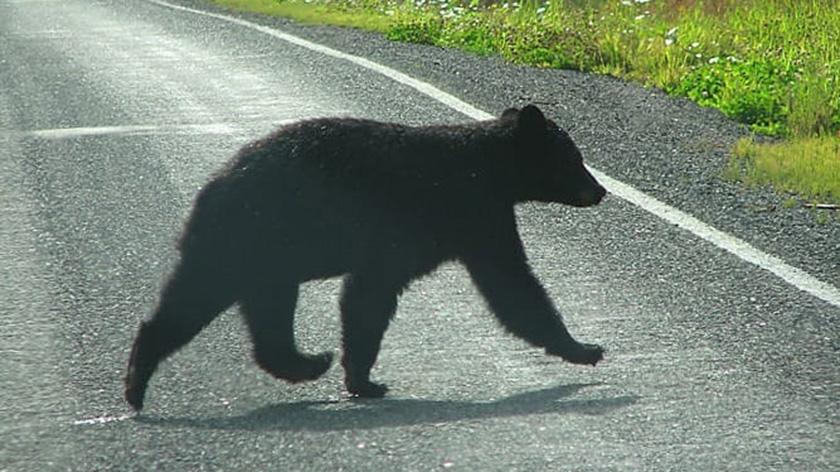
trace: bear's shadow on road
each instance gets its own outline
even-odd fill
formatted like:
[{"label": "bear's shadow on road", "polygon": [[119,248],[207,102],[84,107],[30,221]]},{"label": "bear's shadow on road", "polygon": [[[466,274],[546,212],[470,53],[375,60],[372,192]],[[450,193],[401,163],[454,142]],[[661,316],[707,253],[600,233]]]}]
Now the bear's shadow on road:
[{"label": "bear's shadow on road", "polygon": [[134,420],[145,424],[166,427],[181,427],[218,430],[289,431],[331,431],[358,430],[453,422],[469,420],[523,416],[539,414],[556,414],[569,413],[593,415],[600,415],[635,403],[641,397],[628,395],[596,399],[579,399],[569,398],[582,389],[599,384],[569,384],[510,396],[496,401],[480,402],[457,400],[433,400],[388,398],[372,400],[352,399],[325,401],[305,401],[276,404],[256,409],[242,415],[204,418],[138,415]]}]

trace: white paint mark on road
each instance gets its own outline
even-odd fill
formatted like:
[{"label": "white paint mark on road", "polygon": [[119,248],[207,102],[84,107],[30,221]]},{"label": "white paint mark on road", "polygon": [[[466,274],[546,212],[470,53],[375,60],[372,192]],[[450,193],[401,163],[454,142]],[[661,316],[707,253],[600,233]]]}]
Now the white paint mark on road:
[{"label": "white paint mark on road", "polygon": [[72,424],[76,426],[93,425],[100,425],[115,422],[123,421],[127,419],[131,418],[135,415],[129,414],[117,415],[119,416],[106,415],[92,418],[76,420]]},{"label": "white paint mark on road", "polygon": [[[251,130],[248,126],[226,123],[210,123],[206,124],[180,124],[138,125],[104,126],[61,128],[20,131],[11,132],[26,136],[49,140],[69,139],[81,137],[93,137],[114,135],[125,136],[172,135],[208,134],[213,135],[240,134],[249,134]],[[297,121],[293,119],[286,120],[275,120],[270,123],[251,123],[252,126],[256,124],[277,127]]]},{"label": "white paint mark on road", "polygon": [[345,53],[275,29],[232,17],[170,4],[159,0],[148,0],[152,3],[165,7],[215,18],[256,30],[265,34],[325,55],[353,63],[387,77],[397,82],[412,88],[461,113],[476,120],[484,120],[494,118],[494,116],[440,90],[432,85],[398,71],[365,58]]},{"label": "white paint mark on road", "polygon": [[[754,265],[773,273],[788,283],[836,307],[840,307],[840,289],[832,285],[819,280],[802,270],[786,263],[777,257],[762,252],[741,239],[719,230],[676,208],[670,206],[625,183],[612,178],[596,169],[590,169],[611,193],[651,213],[664,220],[676,225]],[[165,7],[214,18],[240,25],[279,39],[325,55],[348,61],[385,76],[401,84],[408,86],[461,113],[476,120],[485,120],[495,117],[431,85],[388,67],[358,56],[345,53],[272,28],[225,15],[198,10],[170,4],[160,0],[148,0],[152,3]]]},{"label": "white paint mark on road", "polygon": [[233,125],[221,123],[220,124],[142,125],[108,126],[90,127],[61,128],[26,131],[22,134],[43,139],[54,140],[91,136],[124,135],[187,134],[235,134],[242,129]]},{"label": "white paint mark on road", "polygon": [[682,211],[664,203],[627,184],[612,178],[602,172],[590,168],[593,174],[610,192],[674,225],[678,226],[750,263],[769,271],[792,285],[840,308],[840,289],[832,285],[819,280],[799,268],[789,265],[779,258],[759,250],[743,240],[717,229]]}]

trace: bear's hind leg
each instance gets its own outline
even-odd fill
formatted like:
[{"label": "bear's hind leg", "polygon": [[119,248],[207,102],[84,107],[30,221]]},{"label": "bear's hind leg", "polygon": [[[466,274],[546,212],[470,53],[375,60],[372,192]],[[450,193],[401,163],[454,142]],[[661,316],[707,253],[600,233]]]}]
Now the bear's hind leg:
[{"label": "bear's hind leg", "polygon": [[142,323],[132,347],[125,379],[125,398],[134,410],[138,411],[142,409],[148,382],[161,361],[186,344],[219,314],[235,302],[235,289],[220,279],[220,275],[215,271],[199,265],[187,263],[183,258],[170,277],[162,292],[157,308],[150,319]]},{"label": "bear's hind leg", "polygon": [[396,309],[397,299],[400,289],[395,289],[392,284],[384,283],[376,277],[371,278],[356,274],[345,277],[341,299],[341,307],[343,338],[343,355],[342,362],[345,372],[345,385],[348,393],[360,397],[377,398],[385,396],[388,389],[386,385],[370,381],[370,372],[375,362],[379,352],[382,338]]},{"label": "bear's hind leg", "polygon": [[241,310],[246,321],[254,346],[253,356],[258,365],[273,376],[293,383],[317,379],[329,369],[333,357],[331,353],[312,355],[302,353],[296,348],[294,332],[294,314],[298,296],[298,283],[290,283],[281,285],[267,285],[261,288],[252,288],[241,304]]}]

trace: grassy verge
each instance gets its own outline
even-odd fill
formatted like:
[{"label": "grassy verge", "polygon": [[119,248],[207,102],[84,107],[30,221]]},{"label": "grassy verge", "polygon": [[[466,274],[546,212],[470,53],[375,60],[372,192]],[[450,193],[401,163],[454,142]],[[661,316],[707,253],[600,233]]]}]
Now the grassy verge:
[{"label": "grassy verge", "polygon": [[751,184],[770,184],[780,190],[794,192],[811,201],[840,203],[840,4],[835,0],[524,0],[520,2],[480,0],[210,0],[229,7],[295,18],[300,21],[359,27],[385,33],[390,39],[460,48],[480,54],[497,54],[513,62],[541,67],[569,68],[617,76],[666,90],[670,94],[688,97],[703,106],[714,107],[758,133],[780,138],[779,142],[764,145],[745,139],[733,149],[730,176]]},{"label": "grassy verge", "polygon": [[[822,156],[840,156],[840,140],[827,137],[812,137],[770,145],[758,145],[749,140],[739,141],[733,150],[733,157],[726,172],[727,177],[740,180],[749,185],[774,185],[778,190],[797,194],[811,201],[825,200],[829,195],[840,195],[840,159],[822,159]],[[814,174],[823,177],[815,179]]]},{"label": "grassy verge", "polygon": [[390,16],[384,14],[370,2],[370,8],[366,7],[360,2],[343,2],[292,0],[207,0],[207,1],[239,11],[244,11],[290,18],[306,24],[329,24],[333,25],[359,28],[382,33],[386,32],[395,24]]}]

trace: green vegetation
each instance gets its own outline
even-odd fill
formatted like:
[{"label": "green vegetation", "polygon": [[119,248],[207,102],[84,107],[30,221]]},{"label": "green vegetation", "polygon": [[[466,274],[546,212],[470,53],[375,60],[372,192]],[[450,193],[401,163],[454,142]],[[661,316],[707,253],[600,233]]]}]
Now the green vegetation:
[{"label": "green vegetation", "polygon": [[[374,7],[369,8],[363,7],[363,2],[338,2],[320,1],[312,2],[304,0],[206,0],[237,11],[245,11],[269,15],[292,18],[300,22],[308,24],[329,24],[333,25],[360,28],[377,32],[383,33],[393,26],[393,19]],[[384,1],[372,0],[370,4],[376,3],[382,5]]]},{"label": "green vegetation", "polygon": [[780,138],[780,142],[761,145],[745,139],[734,148],[730,170],[738,169],[737,178],[751,184],[767,184],[819,201],[840,202],[840,82],[840,3],[836,0],[525,0],[520,3],[486,0],[223,0],[211,0],[230,7],[295,18],[300,21],[359,27],[385,33],[389,39],[460,48],[480,54],[497,54],[513,62],[541,67],[569,68],[621,77],[692,99],[701,105],[714,107],[758,133]]},{"label": "green vegetation", "polygon": [[[762,185],[773,184],[779,191],[794,192],[810,200],[827,200],[832,195],[840,195],[840,158],[840,140],[825,136],[800,139],[793,142],[784,142],[773,145],[759,145],[746,138],[738,142],[733,150],[733,157],[725,174],[730,178],[740,179],[749,185]],[[835,156],[835,159],[824,159],[823,156]]]}]

